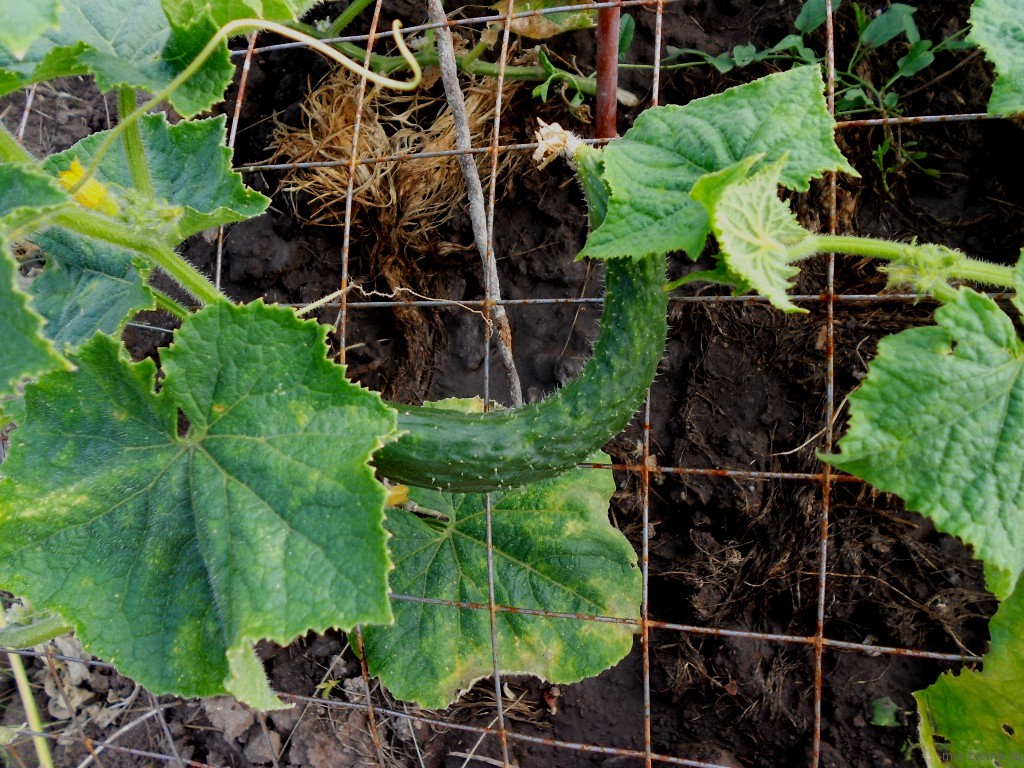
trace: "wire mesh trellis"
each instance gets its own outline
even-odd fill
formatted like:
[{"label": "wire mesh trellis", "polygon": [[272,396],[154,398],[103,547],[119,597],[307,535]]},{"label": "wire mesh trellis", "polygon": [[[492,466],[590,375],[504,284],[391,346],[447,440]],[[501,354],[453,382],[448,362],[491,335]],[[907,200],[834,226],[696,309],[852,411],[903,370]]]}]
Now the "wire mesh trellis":
[{"label": "wire mesh trellis", "polygon": [[[652,698],[652,643],[687,638],[726,638],[754,646],[803,650],[802,664],[810,673],[811,726],[794,737],[805,745],[806,763],[813,767],[831,763],[823,753],[823,722],[828,693],[827,656],[842,654],[917,658],[958,664],[978,660],[969,652],[952,653],[828,637],[828,609],[838,576],[829,565],[835,560],[830,535],[835,525],[835,487],[863,485],[820,462],[816,471],[746,470],[730,466],[699,466],[662,461],[653,446],[652,401],[657,392],[650,393],[639,422],[639,449],[629,462],[585,466],[610,468],[629,477],[638,498],[640,559],[643,588],[640,621],[611,616],[576,615],[498,604],[495,597],[493,550],[488,540],[488,602],[476,604],[393,594],[394,600],[422,602],[490,613],[493,668],[492,707],[484,725],[461,722],[446,715],[401,709],[382,692],[361,662],[354,668],[361,685],[349,692],[348,700],[282,691],[282,696],[300,711],[358,713],[365,718],[364,733],[370,735],[364,764],[392,765],[379,723],[382,719],[409,724],[417,756],[416,726],[438,733],[460,733],[476,745],[489,744],[491,757],[470,752],[464,760],[504,765],[529,765],[530,749],[555,750],[566,757],[561,764],[576,765],[580,755],[608,760],[607,765],[669,764],[711,768],[729,768],[733,760],[696,757],[700,750],[670,753],[657,748],[656,724],[664,718]],[[817,528],[813,623],[805,633],[768,632],[652,618],[651,583],[652,541],[651,503],[655,485],[665,476],[706,478],[713,482],[793,484],[813,491],[812,513]],[[596,733],[592,743],[540,736],[519,727],[510,713],[515,704],[504,684],[495,628],[498,615],[508,613],[542,616],[560,620],[635,624],[639,638],[640,732],[632,747],[607,745]],[[349,298],[353,183],[357,164],[393,163],[461,154],[488,154],[493,167],[503,153],[532,153],[536,145],[529,143],[501,144],[501,122],[511,118],[497,107],[489,146],[460,151],[414,153],[377,157],[358,157],[356,142],[367,84],[363,79],[359,87],[340,251],[342,289],[338,300],[325,306],[332,311],[342,352],[346,349],[352,315],[363,311],[404,306],[483,312],[488,319],[494,307],[592,306],[600,300],[586,297],[505,299],[486,295],[479,300],[401,299],[357,301]],[[140,713],[102,740],[89,739],[80,723],[62,733],[22,731],[22,735],[77,740],[88,754],[78,765],[102,764],[115,753],[127,762],[204,766],[211,764],[179,753],[164,711],[175,703],[157,703],[136,690],[130,698],[141,699]],[[836,415],[842,404],[836,382],[838,312],[851,308],[918,301],[912,294],[844,292],[837,286],[835,256],[826,259],[819,292],[802,292],[792,301],[811,309],[821,328],[820,364],[823,371],[824,403],[816,445],[826,454],[834,448]],[[633,0],[598,5],[641,9],[654,15],[650,105],[657,105],[662,82],[663,20],[671,0]],[[234,143],[247,90],[247,79],[254,57],[293,48],[299,44],[259,45],[254,34],[244,49],[234,52],[241,71],[236,98],[230,109],[230,143]],[[839,120],[839,132],[886,125],[929,125],[990,119],[986,114],[966,113],[846,120]],[[9,651],[30,659],[42,659],[61,696],[67,698],[57,665],[83,665],[100,671],[111,668],[100,661],[46,651]],[[825,31],[827,96],[834,111],[836,90],[835,31],[832,3],[827,1]],[[673,307],[761,304],[762,299],[700,294],[674,297]],[[160,751],[124,746],[120,737],[139,724],[158,727]],[[377,30],[384,11],[383,0],[376,0],[367,34],[341,39],[365,45],[368,52],[391,35]],[[835,234],[839,227],[838,181],[833,174],[825,181],[826,230]],[[249,163],[238,168],[248,175],[329,164],[325,163]],[[498,203],[493,173],[487,196],[489,251],[495,253],[494,216]],[[491,400],[492,344],[485,339],[483,351],[483,401]],[[269,747],[267,764],[281,765],[283,744],[272,742],[265,722],[258,721]],[[31,763],[28,740],[8,747],[8,759],[19,765]],[[222,228],[216,242],[215,281],[221,285],[225,234]],[[509,18],[510,4],[504,13],[459,21],[472,27]],[[22,133],[33,103],[34,89],[26,98],[20,129]],[[736,754],[741,764],[764,764],[759,756]],[[508,63],[507,33],[498,59],[502,68]],[[410,33],[436,29],[436,25],[424,24],[407,28]],[[357,630],[348,641],[359,647],[363,641]],[[532,14],[555,13],[565,8],[549,8]],[[488,503],[488,537],[491,510]]]}]

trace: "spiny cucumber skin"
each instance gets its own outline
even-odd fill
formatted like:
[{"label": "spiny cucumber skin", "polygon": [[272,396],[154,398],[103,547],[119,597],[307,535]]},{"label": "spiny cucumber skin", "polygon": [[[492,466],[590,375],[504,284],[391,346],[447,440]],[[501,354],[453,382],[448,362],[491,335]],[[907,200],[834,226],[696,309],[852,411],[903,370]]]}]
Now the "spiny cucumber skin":
[{"label": "spiny cucumber skin", "polygon": [[639,407],[654,378],[664,347],[667,331],[666,258],[662,255],[648,255],[637,260],[617,259],[606,262],[604,307],[592,357],[578,377],[544,400],[514,410],[472,414],[398,405],[398,427],[407,434],[377,452],[374,464],[392,482],[456,492],[481,492],[521,486],[556,475],[587,459],[624,428]]}]

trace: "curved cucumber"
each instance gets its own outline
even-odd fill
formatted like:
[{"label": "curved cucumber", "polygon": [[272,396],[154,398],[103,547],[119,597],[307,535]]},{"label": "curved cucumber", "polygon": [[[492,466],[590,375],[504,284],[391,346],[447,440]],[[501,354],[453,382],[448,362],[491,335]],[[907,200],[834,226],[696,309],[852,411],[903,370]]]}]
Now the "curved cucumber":
[{"label": "curved cucumber", "polygon": [[[666,256],[650,255],[637,260],[617,259],[606,262],[604,305],[592,356],[578,377],[541,402],[511,410],[472,414],[396,404],[399,428],[408,433],[376,453],[375,464],[387,479],[415,486],[461,492],[479,492],[524,485],[554,476],[584,461],[624,428],[640,405],[651,383],[664,350],[667,328]],[[575,153],[576,171],[586,198],[592,227],[599,226],[608,207],[608,189],[601,175],[601,151],[582,145]]]},{"label": "curved cucumber", "polygon": [[663,353],[667,330],[666,258],[662,255],[651,255],[636,261],[621,259],[606,262],[604,306],[592,357],[578,377],[542,401],[513,410],[471,414],[395,404],[399,412],[398,427],[408,433],[376,453],[375,464],[389,480],[416,486],[462,492],[479,492],[523,485],[550,477],[588,459],[601,446],[621,432],[641,404]]}]

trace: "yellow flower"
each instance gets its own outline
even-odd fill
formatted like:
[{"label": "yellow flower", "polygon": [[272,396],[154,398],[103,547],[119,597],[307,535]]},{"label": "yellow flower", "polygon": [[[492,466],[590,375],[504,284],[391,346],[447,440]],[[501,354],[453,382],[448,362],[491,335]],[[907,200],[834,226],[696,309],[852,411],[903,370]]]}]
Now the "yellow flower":
[{"label": "yellow flower", "polygon": [[388,495],[385,504],[388,507],[396,507],[409,501],[408,493],[409,491],[408,487],[404,485],[387,485]]},{"label": "yellow flower", "polygon": [[[114,197],[105,185],[93,178],[89,178],[75,191],[75,199],[84,207],[95,210],[110,216],[115,216],[118,212],[118,205]],[[85,170],[79,160],[73,159],[68,170],[59,173],[59,182],[63,188],[70,191],[78,185],[85,175]]]}]

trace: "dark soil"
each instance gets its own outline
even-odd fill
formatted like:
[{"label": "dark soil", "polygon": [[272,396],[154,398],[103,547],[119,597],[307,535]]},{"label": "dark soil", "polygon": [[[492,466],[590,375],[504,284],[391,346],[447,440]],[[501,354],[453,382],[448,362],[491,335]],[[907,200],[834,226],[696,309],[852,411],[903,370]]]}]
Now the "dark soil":
[{"label": "dark soil", "polygon": [[[678,471],[655,475],[650,495],[650,616],[655,620],[704,628],[698,632],[653,630],[650,637],[651,746],[656,753],[723,766],[794,766],[810,764],[814,720],[814,655],[807,644],[715,635],[717,629],[806,637],[816,632],[823,500],[820,482],[746,473],[817,473],[815,450],[826,448],[826,307],[811,303],[805,316],[784,316],[759,302],[696,302],[717,291],[690,287],[672,306],[667,350],[651,397],[651,448],[660,466],[688,470],[737,470],[741,475]],[[835,640],[940,652],[981,654],[994,604],[983,588],[982,570],[960,543],[861,483],[837,482],[830,497],[824,636]],[[995,121],[844,130],[839,139],[863,178],[839,180],[838,231],[940,242],[1003,262],[1015,258],[1024,221],[1020,124]],[[411,402],[484,392],[484,325],[479,315],[456,308],[352,308],[347,311],[344,344],[352,376],[391,397]],[[378,756],[365,711],[312,704],[260,718],[231,704],[182,702],[164,711],[171,742],[182,757],[217,765],[376,766]],[[825,649],[820,764],[847,768],[917,765],[914,691],[929,685],[949,664],[918,658]],[[600,294],[600,268],[571,261],[585,238],[585,210],[565,168],[527,169],[500,202],[493,230],[505,299],[595,296]],[[292,201],[279,194],[269,215],[229,229],[223,257],[223,283],[233,298],[305,303],[337,289],[342,277],[340,230],[302,226]],[[556,714],[545,700],[549,686],[526,679],[507,680],[505,707],[512,733],[634,751],[644,749],[644,668],[639,643],[627,660],[597,678],[560,688]],[[599,314],[595,305],[510,306],[518,369],[528,401],[556,388],[583,365]],[[764,48],[790,32],[801,2],[685,1],[665,6],[665,43],[717,53],[747,41]],[[248,84],[237,163],[266,160],[274,120],[295,121],[297,99],[326,71],[322,62],[300,52],[259,55]],[[843,429],[844,398],[862,379],[879,337],[929,320],[931,306],[893,300],[836,304],[834,373],[837,437]],[[329,696],[342,702],[363,701],[359,666],[342,636],[304,638],[287,648],[265,647],[262,654],[276,690],[313,697],[322,681],[340,681]],[[462,766],[467,754],[500,759],[499,740],[377,713],[376,725],[386,765]],[[906,84],[906,115],[983,112],[990,74],[979,57],[943,53],[931,69]],[[478,257],[468,249],[420,257],[403,265],[406,287],[433,298],[467,302],[482,297]],[[721,75],[705,68],[663,71],[662,102],[682,103],[769,72],[761,65]],[[510,755],[519,766],[635,766],[643,760],[511,740]],[[436,721],[494,727],[493,683],[484,680],[447,712],[424,713]],[[638,476],[621,473],[612,515],[640,551],[643,510]],[[909,164],[883,177],[871,154],[886,136],[929,153],[919,164],[939,172],[936,178]],[[885,285],[871,265],[840,258],[834,276],[838,293],[873,294]],[[391,289],[371,247],[353,243],[349,273],[366,291]],[[921,32],[935,40],[965,23],[966,1],[918,11]],[[504,116],[524,142],[536,115],[572,121],[555,103],[541,107],[520,93]],[[795,202],[806,225],[828,228],[828,190],[823,182]],[[170,755],[167,735],[154,718],[119,741],[125,745]],[[631,62],[652,60],[654,14],[639,8]],[[561,58],[590,62],[594,54],[590,35],[579,32],[554,43]],[[128,695],[131,684],[101,668],[81,685],[99,694]],[[636,424],[608,447],[616,461],[636,462],[643,435]],[[148,354],[168,336],[132,327],[128,339],[137,354]],[[799,291],[815,296],[826,287],[823,261],[805,270]],[[212,271],[216,248],[197,237],[185,252],[200,267]],[[894,49],[869,56],[861,75],[883,75],[901,53]],[[624,87],[649,100],[650,71],[625,72]],[[854,40],[845,6],[837,19],[839,62]],[[470,244],[469,219],[461,212],[445,234],[451,243]],[[489,396],[504,401],[508,390],[492,359]],[[71,765],[87,753],[79,740],[59,752],[60,765]],[[247,180],[272,195],[282,179],[267,171]],[[141,757],[107,753],[102,765],[138,765]],[[893,721],[879,725],[874,708],[889,704]],[[382,691],[374,691],[377,704],[403,710]],[[142,320],[171,328],[169,319],[155,314]],[[408,22],[422,22],[422,12],[405,9]],[[624,131],[640,108],[621,117]],[[103,115],[85,117],[92,130]],[[676,274],[694,268],[678,260]],[[320,317],[335,322],[336,308]]]}]

